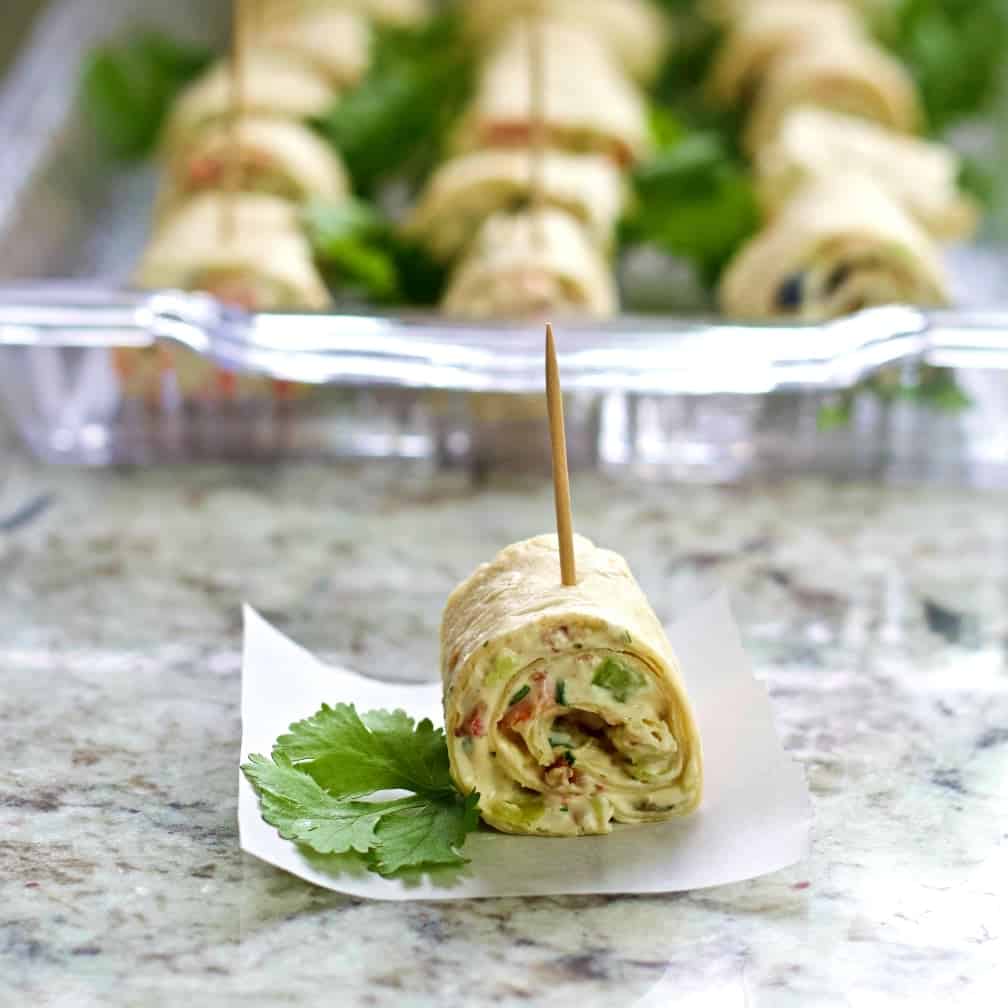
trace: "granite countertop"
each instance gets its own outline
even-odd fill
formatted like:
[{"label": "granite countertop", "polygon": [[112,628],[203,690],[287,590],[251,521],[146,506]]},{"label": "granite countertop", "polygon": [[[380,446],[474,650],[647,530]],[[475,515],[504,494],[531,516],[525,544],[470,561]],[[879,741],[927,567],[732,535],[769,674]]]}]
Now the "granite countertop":
[{"label": "granite countertop", "polygon": [[625,553],[663,618],[717,584],[729,588],[758,675],[768,683],[784,743],[807,771],[816,813],[811,857],[792,869],[750,883],[663,897],[523,899],[433,904],[375,904],[320,891],[240,854],[235,823],[241,599],[248,599],[302,644],[351,667],[403,680],[435,677],[437,628],[442,602],[455,582],[506,542],[544,530],[553,514],[548,487],[535,481],[474,489],[462,478],[403,466],[232,468],[91,472],[38,468],[0,450],[0,974],[0,1003],[72,1006],[250,1005],[473,1006],[648,1006],[989,1005],[1003,989],[1008,951],[1008,496],[798,480],[729,488],[641,485],[585,475],[575,485],[578,530]]}]

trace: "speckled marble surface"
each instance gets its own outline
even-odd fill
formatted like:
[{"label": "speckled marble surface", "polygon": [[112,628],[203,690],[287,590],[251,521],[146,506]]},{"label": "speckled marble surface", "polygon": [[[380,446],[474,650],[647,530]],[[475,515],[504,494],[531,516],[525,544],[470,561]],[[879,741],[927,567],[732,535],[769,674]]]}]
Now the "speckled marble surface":
[{"label": "speckled marble surface", "polygon": [[436,630],[443,598],[456,581],[505,542],[543,530],[552,516],[548,488],[537,482],[471,489],[461,477],[401,467],[208,469],[108,473],[38,468],[0,449],[0,1003],[72,1006],[250,1005],[473,1006],[757,1006],[992,1005],[1008,979],[1008,495],[795,481],[720,489],[578,479],[574,498],[579,529],[625,553],[662,615],[671,617],[687,599],[717,584],[729,589],[759,676],[768,682],[785,745],[806,768],[817,812],[812,855],[793,869],[754,882],[669,897],[544,899],[398,905],[361,902],[315,889],[239,854],[235,826],[240,600],[247,599],[306,646],[357,669],[408,680],[436,675]]}]

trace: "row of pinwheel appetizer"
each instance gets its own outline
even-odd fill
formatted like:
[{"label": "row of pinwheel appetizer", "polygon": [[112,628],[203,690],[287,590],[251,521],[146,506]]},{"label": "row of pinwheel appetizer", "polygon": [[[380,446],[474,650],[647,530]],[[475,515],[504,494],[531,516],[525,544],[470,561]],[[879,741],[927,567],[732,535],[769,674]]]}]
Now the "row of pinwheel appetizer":
[{"label": "row of pinwheel appetizer", "polygon": [[[302,208],[313,199],[334,206],[350,198],[351,183],[339,152],[308,123],[311,117],[323,115],[344,92],[358,84],[368,69],[374,22],[410,23],[427,16],[426,0],[357,0],[330,4],[307,0],[264,0],[235,9],[242,12],[240,61],[218,60],[180,94],[162,128],[159,146],[163,175],[155,205],[151,237],[135,273],[139,286],[207,291],[227,303],[251,309],[325,309],[332,300],[305,232]],[[148,392],[168,374],[184,395],[260,389],[261,383],[215,372],[190,355],[121,353],[119,363],[127,382]]]},{"label": "row of pinwheel appetizer", "polygon": [[[248,308],[323,308],[330,302],[328,291],[316,267],[297,209],[313,198],[335,203],[349,196],[350,184],[338,151],[309,126],[307,119],[324,113],[343,91],[355,85],[367,71],[372,17],[407,18],[424,16],[424,4],[405,0],[361,0],[357,3],[319,4],[304,0],[265,0],[246,17],[244,50],[238,70],[222,59],[183,92],[168,118],[160,144],[165,176],[156,206],[153,235],[136,274],[142,286],[169,286],[204,290]],[[233,121],[236,85],[240,115]]]},{"label": "row of pinwheel appetizer", "polygon": [[[612,265],[617,225],[625,208],[628,192],[627,170],[647,154],[649,143],[646,99],[641,84],[657,71],[668,39],[666,22],[646,0],[599,0],[589,5],[562,0],[478,0],[463,7],[467,33],[481,49],[475,93],[456,130],[453,155],[432,173],[404,227],[450,267],[442,305],[447,314],[477,318],[570,312],[602,317],[616,312],[618,303]],[[537,44],[541,51],[541,79],[532,65]],[[541,109],[533,90],[540,79]]]},{"label": "row of pinwheel appetizer", "polygon": [[[259,309],[324,309],[347,290],[345,269],[357,268],[366,282],[350,291],[382,303],[437,303],[447,314],[475,319],[569,313],[603,317],[640,304],[617,291],[617,264],[634,245],[647,241],[695,261],[729,317],[815,320],[890,301],[940,304],[950,296],[939,243],[968,237],[976,223],[976,207],[958,191],[959,159],[949,148],[916,136],[924,110],[934,126],[931,96],[868,27],[868,0],[710,0],[696,7],[718,35],[713,57],[696,64],[690,84],[669,87],[691,44],[683,4],[653,0],[481,0],[428,6],[425,0],[259,0],[247,3],[237,87],[231,62],[221,57],[179,94],[161,123],[157,152],[163,174],[150,239],[135,275],[141,286],[206,290],[231,303]],[[345,229],[358,229],[383,248],[344,247]],[[315,221],[336,222],[320,243]],[[398,32],[398,57],[389,61],[389,39]]]},{"label": "row of pinwheel appetizer", "polygon": [[709,82],[714,99],[745,107],[744,144],[752,159],[755,183],[764,217],[762,229],[740,250],[721,278],[720,299],[725,314],[747,318],[793,317],[816,321],[887,303],[942,304],[949,299],[949,282],[943,267],[940,242],[968,237],[976,225],[976,208],[958,190],[959,158],[949,148],[914,136],[923,120],[915,84],[906,69],[870,37],[859,5],[838,0],[751,0],[722,8],[728,27]]}]

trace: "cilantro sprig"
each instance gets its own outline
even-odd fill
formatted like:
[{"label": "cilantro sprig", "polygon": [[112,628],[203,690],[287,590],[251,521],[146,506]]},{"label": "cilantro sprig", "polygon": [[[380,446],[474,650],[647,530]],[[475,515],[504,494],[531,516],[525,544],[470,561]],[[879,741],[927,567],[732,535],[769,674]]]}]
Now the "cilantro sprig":
[{"label": "cilantro sprig", "polygon": [[106,44],[94,50],[87,58],[82,72],[81,93],[83,111],[98,136],[103,148],[115,157],[127,161],[141,158],[152,152],[163,121],[180,90],[209,64],[212,55],[207,48],[181,42],[148,29],[125,40]]},{"label": "cilantro sprig", "polygon": [[359,293],[371,301],[381,303],[437,304],[447,281],[446,266],[434,261],[421,245],[405,237],[374,204],[360,197],[352,197],[337,204],[314,201],[304,208],[303,218],[315,258],[334,293],[343,294]]},{"label": "cilantro sprig", "polygon": [[[478,827],[478,794],[460,795],[451,779],[445,734],[426,719],[417,724],[402,711],[375,710],[360,716],[353,705],[339,704],[332,707],[324,705],[314,715],[296,723],[276,741],[270,758],[254,754],[241,768],[259,796],[263,818],[283,836],[322,854],[358,853],[371,870],[386,876],[404,870],[465,863],[460,850],[467,835]],[[367,798],[377,792],[406,791],[409,795],[384,798]]]},{"label": "cilantro sprig", "polygon": [[450,132],[469,98],[475,75],[474,50],[465,37],[461,16],[456,10],[446,9],[417,29],[383,27],[376,32],[369,72],[354,90],[340,96],[331,109],[317,120],[315,125],[343,155],[358,192],[372,196],[388,178],[422,179],[443,156]]}]

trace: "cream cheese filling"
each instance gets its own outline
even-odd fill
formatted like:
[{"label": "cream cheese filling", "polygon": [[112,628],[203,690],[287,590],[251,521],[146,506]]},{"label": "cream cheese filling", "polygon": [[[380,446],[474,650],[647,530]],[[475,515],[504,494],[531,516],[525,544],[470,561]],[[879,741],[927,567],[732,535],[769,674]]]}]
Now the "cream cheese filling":
[{"label": "cream cheese filling", "polygon": [[632,649],[629,634],[617,629],[554,627],[526,648],[512,634],[506,647],[484,646],[464,681],[451,693],[448,730],[458,777],[465,788],[479,791],[484,817],[501,829],[552,835],[610,832],[613,822],[638,822],[668,818],[678,806],[689,803],[697,785],[696,764],[680,742],[684,735],[674,692],[658,671]]}]

